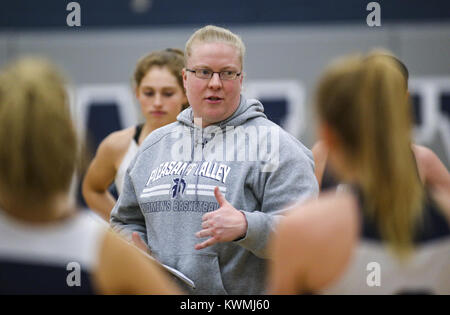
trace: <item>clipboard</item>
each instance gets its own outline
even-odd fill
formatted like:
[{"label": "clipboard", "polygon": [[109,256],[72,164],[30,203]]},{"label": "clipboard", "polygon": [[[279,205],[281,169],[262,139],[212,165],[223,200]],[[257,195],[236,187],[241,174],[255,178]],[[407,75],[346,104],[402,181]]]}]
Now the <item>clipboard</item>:
[{"label": "clipboard", "polygon": [[152,256],[145,252],[141,251],[147,258],[148,258],[155,262],[159,265],[164,269],[187,285],[192,289],[196,289],[194,281],[189,278],[181,272],[176,269],[161,263],[156,259]]}]

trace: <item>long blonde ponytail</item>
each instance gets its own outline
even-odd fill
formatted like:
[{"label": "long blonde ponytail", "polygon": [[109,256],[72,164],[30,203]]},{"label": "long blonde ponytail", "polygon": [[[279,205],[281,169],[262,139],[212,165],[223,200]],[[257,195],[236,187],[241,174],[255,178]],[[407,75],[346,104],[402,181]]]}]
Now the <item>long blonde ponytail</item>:
[{"label": "long blonde ponytail", "polygon": [[398,67],[392,59],[383,54],[375,52],[365,57],[361,56],[351,57],[332,66],[324,76],[319,86],[317,98],[318,113],[321,119],[331,126],[342,141],[349,164],[354,166],[367,206],[365,210],[376,222],[382,236],[399,257],[406,257],[411,250],[415,225],[422,209],[423,191],[419,178],[411,146],[411,107],[407,97],[405,81]]}]

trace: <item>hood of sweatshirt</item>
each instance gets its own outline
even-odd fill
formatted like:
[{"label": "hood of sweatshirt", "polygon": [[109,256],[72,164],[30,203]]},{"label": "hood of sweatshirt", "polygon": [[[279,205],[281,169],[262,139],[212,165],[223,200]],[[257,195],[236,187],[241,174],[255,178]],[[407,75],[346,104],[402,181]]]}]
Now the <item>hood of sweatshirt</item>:
[{"label": "hood of sweatshirt", "polygon": [[[220,122],[213,125],[212,126],[223,128],[227,126],[238,126],[242,125],[249,120],[254,118],[259,117],[267,118],[264,113],[264,109],[262,104],[258,100],[254,99],[247,99],[241,94],[240,103],[237,109],[231,116],[224,120]],[[177,120],[183,124],[192,128],[196,127],[194,124],[194,119],[193,112],[191,106],[189,108],[183,111],[177,116]],[[209,126],[204,129],[208,129]]]}]

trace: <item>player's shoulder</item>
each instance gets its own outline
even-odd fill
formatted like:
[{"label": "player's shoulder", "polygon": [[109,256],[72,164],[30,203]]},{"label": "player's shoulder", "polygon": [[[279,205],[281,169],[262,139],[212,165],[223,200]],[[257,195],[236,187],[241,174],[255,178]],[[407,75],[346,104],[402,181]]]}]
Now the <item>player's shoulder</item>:
[{"label": "player's shoulder", "polygon": [[422,163],[427,164],[435,162],[438,158],[436,154],[430,149],[426,147],[421,145],[413,144],[412,146],[415,157],[418,163]]},{"label": "player's shoulder", "polygon": [[117,155],[121,155],[127,150],[134,135],[136,126],[131,127],[113,132],[106,137],[101,143],[98,150],[102,153],[109,154]]},{"label": "player's shoulder", "polygon": [[[318,140],[313,146],[311,150],[315,163],[316,169],[321,170],[319,171],[323,172],[325,168],[326,163],[328,154],[328,150],[323,140]],[[320,177],[322,177],[322,173],[321,173]]]},{"label": "player's shoulder", "polygon": [[318,199],[313,199],[304,203],[296,205],[282,221],[280,228],[284,229],[284,233],[289,234],[293,237],[312,246],[316,246],[320,244],[327,244],[331,238],[333,239],[340,235],[356,222],[356,218],[357,200],[354,195],[348,192],[343,192],[339,193],[331,192],[322,193]]},{"label": "player's shoulder", "polygon": [[424,146],[414,144],[412,147],[418,168],[421,175],[422,181],[427,180],[436,176],[439,176],[440,171],[438,166],[442,163],[437,155],[430,149]]},{"label": "player's shoulder", "polygon": [[317,140],[319,141],[315,142],[311,150],[316,158],[316,156],[319,156],[326,155],[327,153],[327,148],[324,141],[322,140]]}]

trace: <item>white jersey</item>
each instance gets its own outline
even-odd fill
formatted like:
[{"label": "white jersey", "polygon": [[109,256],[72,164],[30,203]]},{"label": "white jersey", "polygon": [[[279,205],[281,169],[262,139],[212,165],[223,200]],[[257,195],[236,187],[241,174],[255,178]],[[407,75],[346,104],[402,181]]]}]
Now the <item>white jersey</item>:
[{"label": "white jersey", "polygon": [[433,204],[428,203],[424,210],[424,218],[420,229],[414,242],[416,247],[411,257],[402,263],[384,246],[375,227],[365,215],[361,214],[361,234],[359,243],[354,250],[350,261],[344,273],[332,285],[319,293],[326,294],[450,294],[450,225],[447,220]]},{"label": "white jersey", "polygon": [[134,135],[130,142],[129,146],[125,155],[122,160],[120,165],[117,171],[114,182],[116,187],[116,189],[119,195],[122,193],[123,189],[124,179],[126,171],[130,163],[137,153],[139,149],[138,142],[139,137],[142,130],[142,125],[136,126],[136,130]]},{"label": "white jersey", "polygon": [[97,267],[99,251],[105,234],[105,227],[94,219],[86,211],[81,211],[75,215],[63,221],[54,223],[34,225],[19,221],[11,217],[0,209],[0,294],[91,294],[96,292],[91,279],[91,273]]},{"label": "white jersey", "polygon": [[117,191],[119,195],[122,193],[123,189],[124,179],[126,171],[129,165],[134,157],[137,153],[139,148],[137,144],[134,139],[132,139],[125,155],[121,162],[121,163],[115,177],[115,181],[114,181]]}]

